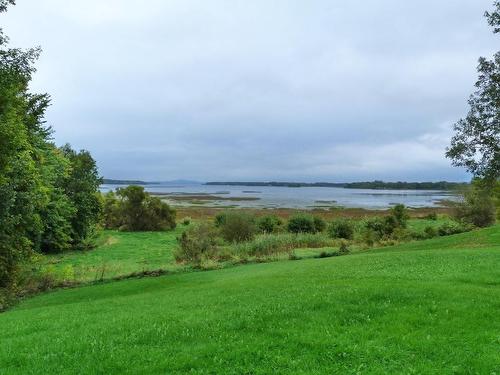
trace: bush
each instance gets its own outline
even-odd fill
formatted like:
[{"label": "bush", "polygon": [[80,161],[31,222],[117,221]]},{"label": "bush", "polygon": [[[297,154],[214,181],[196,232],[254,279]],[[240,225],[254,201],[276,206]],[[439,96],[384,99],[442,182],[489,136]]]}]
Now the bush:
[{"label": "bush", "polygon": [[432,238],[437,236],[438,234],[438,233],[437,229],[432,226],[428,226],[424,229],[424,233],[427,238]]},{"label": "bush", "polygon": [[239,242],[248,241],[254,238],[257,230],[256,229],[255,221],[254,217],[248,214],[240,212],[229,212],[225,214],[223,222],[219,226],[222,237],[227,241],[232,243],[235,242]]},{"label": "bush", "polygon": [[496,219],[496,208],[492,192],[490,189],[483,186],[479,183],[475,181],[470,191],[466,192],[463,197],[463,201],[457,204],[456,204],[453,216],[457,220],[463,223],[470,224],[479,227],[487,227],[493,225]]},{"label": "bush", "polygon": [[122,215],[120,211],[120,203],[116,195],[113,191],[109,191],[108,193],[104,194],[103,213],[103,224],[104,228],[109,229],[114,229],[119,228],[122,224],[123,219]]},{"label": "bush", "polygon": [[344,218],[340,218],[331,222],[328,227],[328,233],[331,238],[338,238],[351,240],[354,236],[354,225],[352,221]]},{"label": "bush", "polygon": [[395,223],[394,219],[390,216],[384,218],[376,217],[365,220],[364,225],[365,229],[372,232],[374,236],[375,236],[377,240],[387,235],[391,235],[395,227]]},{"label": "bush", "polygon": [[282,226],[283,222],[280,218],[274,215],[268,215],[270,216],[266,216],[260,217],[257,221],[257,225],[259,229],[262,233],[272,233],[274,232]]},{"label": "bush", "polygon": [[346,255],[350,253],[349,245],[348,242],[343,240],[340,245],[339,250],[339,255]]},{"label": "bush", "polygon": [[450,235],[457,234],[469,231],[473,228],[472,227],[458,223],[444,223],[439,227],[437,231],[439,236],[445,236]]},{"label": "bush", "polygon": [[226,219],[226,213],[220,213],[215,216],[214,221],[216,227],[220,227],[225,223]]},{"label": "bush", "polygon": [[312,216],[299,214],[300,215],[296,215],[289,219],[287,226],[287,230],[291,233],[316,233],[316,227],[314,219]]},{"label": "bush", "polygon": [[431,212],[433,213],[430,213],[424,217],[424,219],[436,221],[438,218],[438,216],[436,212]]},{"label": "bush", "polygon": [[314,226],[315,230],[315,233],[319,233],[324,231],[326,228],[326,222],[320,217],[315,216],[313,219]]},{"label": "bush", "polygon": [[[373,233],[374,240],[378,240],[391,237],[397,229],[405,229],[407,226],[407,221],[409,217],[407,208],[403,204],[398,204],[391,209],[389,215],[383,218],[379,217],[371,218],[366,220],[364,224],[365,229]],[[398,235],[402,233],[402,231],[398,231]]]},{"label": "bush", "polygon": [[290,253],[293,249],[302,248],[319,248],[333,245],[332,240],[325,235],[304,233],[298,234],[283,233],[279,234],[266,234],[256,237],[253,241],[240,244],[234,247],[234,251],[240,254],[259,257],[275,255],[283,253]]},{"label": "bush", "polygon": [[186,226],[190,225],[191,221],[191,218],[190,217],[187,217],[183,218],[181,222],[182,222],[182,225]]},{"label": "bush", "polygon": [[409,217],[408,210],[405,205],[402,204],[398,204],[391,208],[390,213],[389,220],[394,223],[396,228],[397,227],[406,228]]},{"label": "bush", "polygon": [[183,261],[192,263],[199,264],[203,258],[209,258],[214,257],[217,253],[217,232],[212,226],[206,223],[200,223],[189,228],[185,231],[182,234],[177,240],[179,244],[179,247],[174,255],[175,259],[179,262]]}]

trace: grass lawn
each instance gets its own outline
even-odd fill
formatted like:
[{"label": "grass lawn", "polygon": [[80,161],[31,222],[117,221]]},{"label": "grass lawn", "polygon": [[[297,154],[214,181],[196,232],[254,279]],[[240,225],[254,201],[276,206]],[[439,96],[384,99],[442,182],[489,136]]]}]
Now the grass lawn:
[{"label": "grass lawn", "polygon": [[11,374],[79,373],[92,374],[156,373],[161,374],[191,373],[204,374],[335,374],[499,374],[500,368],[500,226],[489,229],[369,251],[341,257],[257,264],[207,272],[196,272],[122,281],[52,292],[25,301],[12,310],[0,315],[0,373]]}]

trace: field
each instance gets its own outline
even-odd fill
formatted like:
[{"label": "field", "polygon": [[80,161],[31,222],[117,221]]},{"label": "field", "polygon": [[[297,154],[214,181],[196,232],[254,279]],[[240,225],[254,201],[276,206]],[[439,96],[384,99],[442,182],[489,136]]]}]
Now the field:
[{"label": "field", "polygon": [[[177,246],[176,239],[186,227],[179,225],[174,232],[123,232],[111,230],[103,231],[98,240],[99,245],[95,250],[85,252],[77,251],[45,256],[41,260],[43,271],[50,273],[58,280],[70,282],[90,282],[123,277],[136,273],[147,271],[155,271],[176,272],[188,270],[188,266],[176,264],[173,254]],[[437,220],[413,219],[409,221],[409,228],[418,231],[422,232],[427,225],[436,227],[448,221],[446,217],[442,216]],[[324,250],[329,251],[334,249],[325,248],[326,249],[299,249],[295,252],[302,257],[311,257],[316,256]]]},{"label": "field", "polygon": [[367,251],[340,257],[256,264],[213,271],[182,273],[154,278],[133,279],[51,292],[26,300],[13,309],[0,315],[0,372],[8,374],[73,373],[110,373],[287,374],[338,373],[361,374],[491,374],[500,373],[500,226],[488,229]]}]

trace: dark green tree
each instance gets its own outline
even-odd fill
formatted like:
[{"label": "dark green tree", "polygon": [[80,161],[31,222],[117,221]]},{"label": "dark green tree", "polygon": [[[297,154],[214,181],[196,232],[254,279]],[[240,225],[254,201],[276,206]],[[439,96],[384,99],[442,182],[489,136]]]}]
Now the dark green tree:
[{"label": "dark green tree", "polygon": [[[27,258],[35,241],[40,238],[42,224],[39,212],[49,199],[44,191],[42,180],[38,166],[37,153],[34,145],[40,141],[39,136],[35,129],[41,130],[39,119],[40,110],[43,112],[42,96],[34,96],[28,93],[28,84],[34,71],[33,64],[39,53],[38,49],[21,50],[8,48],[8,39],[0,28],[0,289],[5,289],[14,283],[16,270],[19,262]],[[0,0],[0,13],[5,11],[8,4],[13,4],[13,1]]]},{"label": "dark green tree", "polygon": [[102,180],[99,175],[96,163],[89,152],[84,150],[77,152],[70,147],[69,143],[60,148],[62,152],[68,160],[70,164],[70,171],[68,176],[63,183],[65,193],[71,202],[75,210],[74,214],[71,221],[72,235],[72,243],[74,247],[79,248],[92,247],[91,241],[101,216],[101,202],[98,194],[98,190]]},{"label": "dark green tree", "polygon": [[[176,213],[169,205],[161,201],[159,198],[150,196],[149,193],[145,192],[142,186],[131,185],[124,188],[119,188],[116,193],[119,201],[118,206],[107,212],[110,214],[108,224],[114,223],[120,225],[120,229],[132,231],[157,231],[173,229],[176,227],[175,217]],[[113,196],[107,196],[110,206],[117,205],[113,201]],[[119,217],[113,216],[113,213],[119,213]]]},{"label": "dark green tree", "polygon": [[[454,165],[464,167],[476,177],[494,181],[500,177],[500,52],[497,52],[490,61],[482,56],[479,60],[478,71],[479,77],[476,83],[476,90],[471,96],[469,100],[470,109],[466,117],[458,121],[454,126],[455,134],[445,155],[451,159]],[[492,13],[486,12],[485,16],[496,33],[500,33],[500,1],[496,1],[494,5],[495,9]]]}]

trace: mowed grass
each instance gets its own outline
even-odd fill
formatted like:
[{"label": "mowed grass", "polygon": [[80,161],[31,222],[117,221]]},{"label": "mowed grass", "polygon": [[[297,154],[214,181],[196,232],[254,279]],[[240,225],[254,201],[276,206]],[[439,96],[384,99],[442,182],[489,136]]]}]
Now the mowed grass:
[{"label": "mowed grass", "polygon": [[500,226],[489,229],[340,257],[257,264],[207,272],[198,272],[122,281],[52,292],[25,301],[12,310],[0,315],[0,372],[7,374],[98,374],[178,374],[182,373],[217,374],[496,374],[500,371]]}]

